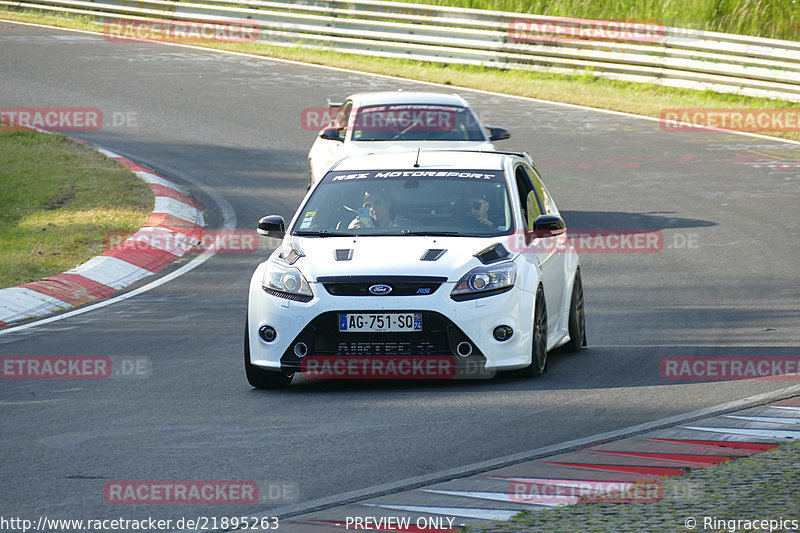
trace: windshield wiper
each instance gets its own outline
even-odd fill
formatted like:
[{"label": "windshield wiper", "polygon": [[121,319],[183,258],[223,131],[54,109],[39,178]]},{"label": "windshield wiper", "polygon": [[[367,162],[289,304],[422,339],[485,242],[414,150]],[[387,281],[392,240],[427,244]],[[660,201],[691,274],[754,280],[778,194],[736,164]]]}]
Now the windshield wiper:
[{"label": "windshield wiper", "polygon": [[297,230],[292,233],[293,235],[307,237],[332,237],[345,236],[349,237],[366,236],[460,236],[464,236],[468,234],[456,231],[446,231],[402,230],[399,232],[377,232],[373,233],[369,232],[361,233],[357,230],[345,231],[335,231],[323,230],[319,231],[303,230]]},{"label": "windshield wiper", "polygon": [[317,231],[303,230],[298,230],[293,232],[293,235],[300,236],[325,237],[348,236],[354,236],[353,232],[332,231],[326,230]]},{"label": "windshield wiper", "polygon": [[402,230],[402,235],[427,236],[459,236],[464,235],[460,232],[456,231],[433,231],[417,230],[413,231],[409,230]]}]

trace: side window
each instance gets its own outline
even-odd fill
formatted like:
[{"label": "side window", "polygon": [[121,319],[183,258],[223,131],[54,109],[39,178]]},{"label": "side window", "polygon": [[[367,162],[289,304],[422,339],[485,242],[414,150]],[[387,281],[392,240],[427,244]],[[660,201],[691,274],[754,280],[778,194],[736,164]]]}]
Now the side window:
[{"label": "side window", "polygon": [[545,187],[538,173],[535,169],[528,169],[533,181],[534,188],[538,197],[541,201],[542,211],[545,214],[554,214],[554,204],[552,199]]},{"label": "side window", "polygon": [[346,101],[339,109],[333,119],[333,124],[332,125],[338,128],[346,128],[347,126],[351,110],[352,110],[352,101]]},{"label": "side window", "polygon": [[515,176],[521,205],[523,212],[523,216],[527,229],[532,230],[534,221],[542,212],[542,208],[535,193],[533,184],[529,175],[524,166],[518,165],[515,171]]}]

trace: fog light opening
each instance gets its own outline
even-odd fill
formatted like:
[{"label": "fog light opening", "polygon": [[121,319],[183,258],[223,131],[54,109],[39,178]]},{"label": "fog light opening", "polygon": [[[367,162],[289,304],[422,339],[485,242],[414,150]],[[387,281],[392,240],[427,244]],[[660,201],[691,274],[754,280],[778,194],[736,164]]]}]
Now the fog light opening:
[{"label": "fog light opening", "polygon": [[308,352],[308,349],[306,344],[302,342],[299,342],[294,345],[293,352],[298,358],[302,358],[306,356]]},{"label": "fog light opening", "polygon": [[273,327],[266,325],[260,327],[258,331],[259,335],[263,340],[267,342],[271,342],[275,340],[277,333]]},{"label": "fog light opening", "polygon": [[513,330],[510,326],[504,325],[496,327],[493,331],[493,335],[495,339],[502,342],[508,340],[513,334]]},{"label": "fog light opening", "polygon": [[473,349],[472,344],[466,341],[462,341],[457,345],[456,350],[459,356],[466,358],[472,353]]}]

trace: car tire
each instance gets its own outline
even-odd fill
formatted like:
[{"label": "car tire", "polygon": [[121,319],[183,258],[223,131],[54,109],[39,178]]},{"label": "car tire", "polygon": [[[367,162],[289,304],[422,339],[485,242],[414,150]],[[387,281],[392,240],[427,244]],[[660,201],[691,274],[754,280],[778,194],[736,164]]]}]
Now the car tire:
[{"label": "car tire", "polygon": [[547,320],[547,312],[545,298],[543,289],[540,285],[536,293],[534,317],[532,346],[531,349],[531,364],[523,370],[523,374],[528,377],[537,377],[544,373],[546,369],[547,357],[547,335],[548,331]]},{"label": "car tire", "polygon": [[250,360],[250,348],[248,323],[246,320],[244,332],[244,359],[246,376],[249,384],[253,387],[259,389],[278,389],[288,387],[292,380],[294,372],[288,374],[281,371],[274,371],[263,369],[252,364]]},{"label": "car tire", "polygon": [[583,347],[587,346],[585,327],[585,316],[583,291],[580,270],[578,269],[576,274],[572,292],[569,317],[568,328],[570,339],[564,346],[564,349],[569,352],[577,352],[581,351]]}]

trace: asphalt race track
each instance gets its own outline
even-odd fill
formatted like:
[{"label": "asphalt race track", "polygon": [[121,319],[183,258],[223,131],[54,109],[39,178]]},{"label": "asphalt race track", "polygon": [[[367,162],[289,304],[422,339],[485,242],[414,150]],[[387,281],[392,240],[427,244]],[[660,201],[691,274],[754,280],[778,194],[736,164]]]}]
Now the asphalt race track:
[{"label": "asphalt race track", "polygon": [[[582,253],[589,348],[578,355],[551,353],[548,372],[539,380],[504,376],[489,381],[429,382],[322,382],[297,379],[289,391],[261,392],[247,386],[242,363],[242,336],[249,276],[266,254],[220,254],[181,277],[131,299],[70,318],[0,336],[0,355],[85,355],[145,359],[153,366],[150,376],[93,380],[0,380],[0,487],[0,516],[64,518],[228,516],[277,511],[286,506],[431,473],[707,407],[798,383],[785,380],[678,382],[661,377],[661,358],[681,356],[797,356],[800,343],[800,296],[797,267],[800,262],[800,145],[718,132],[665,132],[656,121],[461,90],[487,125],[507,127],[513,138],[499,143],[503,149],[531,151],[571,229],[620,229],[662,231],[664,248],[654,253]],[[301,127],[301,110],[366,90],[431,88],[420,84],[161,44],[108,42],[101,36],[0,22],[0,107],[89,107],[102,109],[107,124],[99,131],[70,133],[144,164],[186,187],[206,205],[209,229],[254,229],[259,217],[275,213],[291,217],[307,189],[307,152],[317,132]],[[104,501],[103,486],[113,480],[255,480],[263,487],[272,482],[297,489],[250,505],[113,505]],[[115,125],[112,117],[135,117]]]}]

